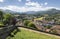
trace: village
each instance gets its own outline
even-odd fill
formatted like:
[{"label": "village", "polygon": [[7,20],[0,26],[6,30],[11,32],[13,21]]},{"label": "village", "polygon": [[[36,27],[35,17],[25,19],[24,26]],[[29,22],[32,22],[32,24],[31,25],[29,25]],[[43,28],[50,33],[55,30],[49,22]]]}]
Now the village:
[{"label": "village", "polygon": [[[25,18],[25,20],[24,21],[20,20],[20,22],[17,23],[22,26],[25,26],[25,23],[23,22],[26,21],[26,22],[29,21],[32,22],[35,26],[37,30],[43,31],[49,33],[60,35],[60,24],[59,24],[55,22],[54,18],[53,20],[50,20],[50,21],[46,20],[46,17],[39,17],[37,18],[33,16],[33,17],[26,15],[23,18]],[[26,27],[28,27],[28,25],[26,25]],[[19,15],[17,17],[19,17]],[[27,23],[28,24],[29,22]],[[33,27],[33,26],[30,26]],[[34,17],[34,18],[33,18]]]},{"label": "village", "polygon": [[60,0],[0,0],[0,39],[60,39]]}]

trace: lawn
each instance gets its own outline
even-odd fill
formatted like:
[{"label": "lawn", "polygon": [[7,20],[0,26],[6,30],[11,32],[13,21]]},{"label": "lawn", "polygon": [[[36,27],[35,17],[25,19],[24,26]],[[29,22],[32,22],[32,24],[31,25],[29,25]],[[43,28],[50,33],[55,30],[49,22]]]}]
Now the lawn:
[{"label": "lawn", "polygon": [[34,32],[22,29],[21,30],[21,31],[17,33],[14,37],[10,37],[10,39],[58,39],[58,38],[50,36],[49,36],[42,34],[41,34]]}]

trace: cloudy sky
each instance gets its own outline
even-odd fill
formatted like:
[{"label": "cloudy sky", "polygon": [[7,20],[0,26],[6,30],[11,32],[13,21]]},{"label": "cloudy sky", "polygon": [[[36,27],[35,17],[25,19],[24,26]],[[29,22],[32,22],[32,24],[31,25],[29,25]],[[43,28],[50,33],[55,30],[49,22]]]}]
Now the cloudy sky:
[{"label": "cloudy sky", "polygon": [[6,9],[14,11],[21,12],[34,11],[38,11],[45,10],[53,8],[59,9],[60,7],[60,0],[0,0],[0,9],[2,9],[6,10]]}]

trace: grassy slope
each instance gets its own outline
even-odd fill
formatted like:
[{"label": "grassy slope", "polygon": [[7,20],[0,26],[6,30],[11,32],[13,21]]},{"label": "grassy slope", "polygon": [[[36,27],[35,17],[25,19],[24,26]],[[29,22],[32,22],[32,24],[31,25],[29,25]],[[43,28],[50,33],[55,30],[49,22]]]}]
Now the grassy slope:
[{"label": "grassy slope", "polygon": [[51,35],[51,37],[46,35],[33,32],[22,29],[21,28],[21,32],[18,32],[15,36],[15,37],[10,38],[13,39],[57,39],[59,38],[52,37]]}]

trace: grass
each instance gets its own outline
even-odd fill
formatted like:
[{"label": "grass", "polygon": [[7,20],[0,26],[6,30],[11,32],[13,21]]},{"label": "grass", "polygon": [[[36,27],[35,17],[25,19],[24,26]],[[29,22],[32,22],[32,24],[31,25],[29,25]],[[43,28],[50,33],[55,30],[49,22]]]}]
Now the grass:
[{"label": "grass", "polygon": [[43,17],[39,17],[41,18],[37,18],[34,20],[43,20],[45,18]]},{"label": "grass", "polygon": [[58,39],[58,38],[50,36],[49,36],[42,34],[37,33],[30,31],[26,31],[28,30],[21,29],[21,31],[17,33],[14,37],[10,37],[10,39]]}]

